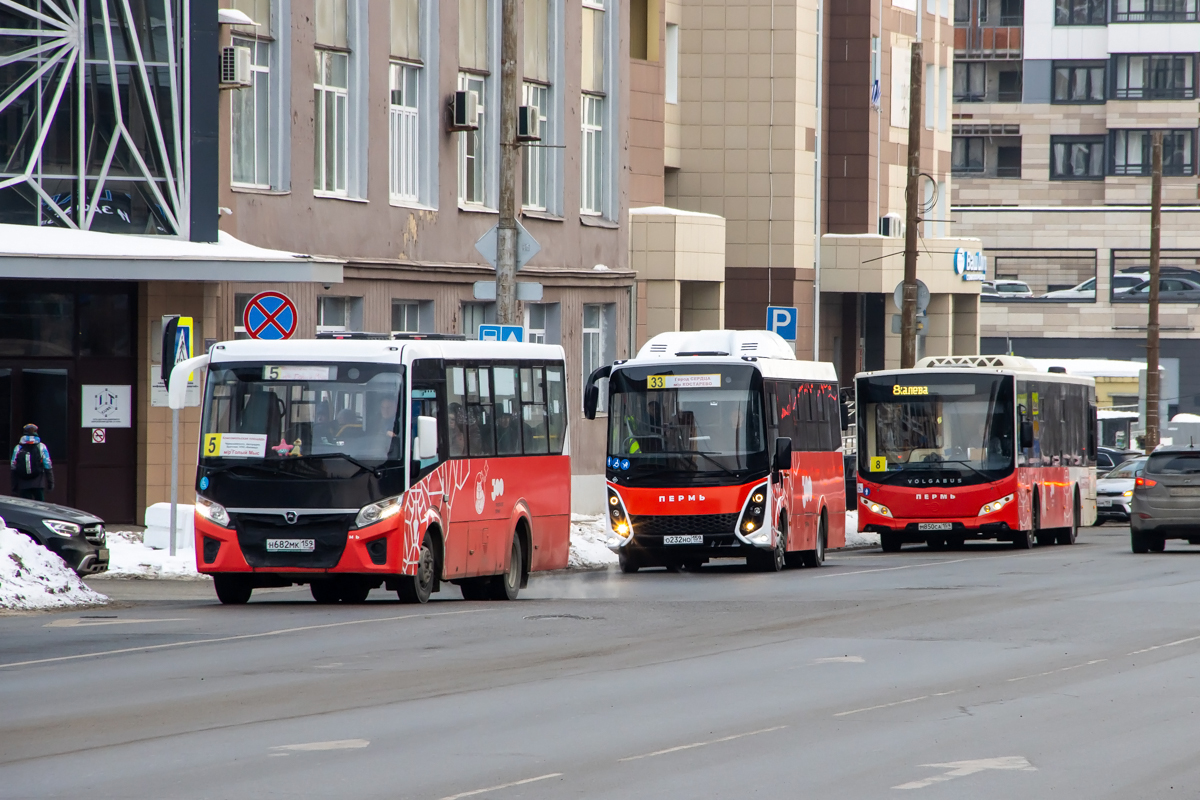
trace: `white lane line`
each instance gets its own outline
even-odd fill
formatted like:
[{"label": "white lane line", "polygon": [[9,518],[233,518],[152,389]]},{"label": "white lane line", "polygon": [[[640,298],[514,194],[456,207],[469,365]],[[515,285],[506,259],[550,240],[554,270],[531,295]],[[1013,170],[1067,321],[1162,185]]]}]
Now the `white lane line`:
[{"label": "white lane line", "polygon": [[946,696],[961,692],[963,690],[952,690],[950,691],[926,695],[874,706],[835,713],[833,717],[840,717],[898,706],[933,698]]},{"label": "white lane line", "polygon": [[1179,640],[1134,651],[1126,654],[1130,656],[1142,654],[1160,649],[1176,646],[1200,640],[1200,635]]},{"label": "white lane line", "polygon": [[865,663],[865,658],[858,656],[845,655],[847,656],[835,657],[818,658],[810,662],[810,665],[815,665],[837,663]]},{"label": "white lane line", "polygon": [[124,619],[100,619],[78,618],[67,618],[55,620],[42,626],[48,628],[75,627],[87,627],[109,625],[138,624],[162,622],[190,621],[190,618],[175,618],[153,619],[136,618]]},{"label": "white lane line", "polygon": [[366,624],[389,622],[417,618],[427,618],[485,612],[491,609],[473,609],[469,610],[428,614],[412,614],[381,618],[362,619],[274,630],[265,632],[142,646],[57,657],[0,664],[0,669],[60,662],[137,652],[142,652],[212,643],[219,643],[277,636],[290,633]]},{"label": "white lane line", "polygon": [[813,579],[830,578],[888,571],[893,571],[911,569],[925,567],[945,565],[983,559],[971,559],[964,558],[950,560],[931,562],[925,562],[914,564],[891,567],[866,569],[847,572],[832,572],[813,577]]},{"label": "white lane line", "polygon": [[460,793],[441,798],[441,800],[459,800],[463,798],[496,791],[557,777],[559,777],[564,773],[551,773],[548,774],[475,790]]},{"label": "white lane line", "polygon": [[734,740],[747,737],[780,730],[789,726],[781,725],[768,728],[728,736],[712,740],[682,745],[649,753],[618,759],[618,763],[653,757]]},{"label": "white lane line", "polygon": [[1019,677],[1010,678],[1005,682],[1015,682],[1033,678],[1046,676],[1077,669],[1105,662],[1109,659],[1104,658],[1089,661],[1084,663],[1048,671]]},{"label": "white lane line", "polygon": [[274,746],[269,749],[273,751],[302,752],[309,752],[354,749],[360,749],[369,746],[370,741],[365,739],[349,739],[345,740],[337,740]]}]

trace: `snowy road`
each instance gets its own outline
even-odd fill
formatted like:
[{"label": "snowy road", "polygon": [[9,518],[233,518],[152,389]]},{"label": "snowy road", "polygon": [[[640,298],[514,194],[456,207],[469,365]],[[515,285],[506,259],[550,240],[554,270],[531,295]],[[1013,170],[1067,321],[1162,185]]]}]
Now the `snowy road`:
[{"label": "snowy road", "polygon": [[743,798],[747,797],[1104,798],[1195,796],[1200,774],[1193,743],[1200,709],[1200,549],[1185,545],[1163,555],[1133,556],[1125,528],[1085,529],[1078,545],[1021,552],[990,544],[937,554],[915,546],[893,556],[870,550],[832,554],[825,568],[770,575],[719,566],[694,574],[591,572],[537,577],[515,605],[438,599],[422,609],[399,605],[379,591],[366,606],[316,606],[301,589],[263,592],[247,607],[218,607],[204,582],[92,581],[115,601],[106,609],[0,618],[0,798],[429,798]]}]

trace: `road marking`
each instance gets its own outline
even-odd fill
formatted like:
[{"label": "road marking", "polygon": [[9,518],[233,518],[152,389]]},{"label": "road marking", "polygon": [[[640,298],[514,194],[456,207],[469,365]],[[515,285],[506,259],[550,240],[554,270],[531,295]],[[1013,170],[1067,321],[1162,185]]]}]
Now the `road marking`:
[{"label": "road marking", "polygon": [[441,800],[459,800],[463,798],[501,790],[561,776],[564,773],[551,773],[535,777],[475,790],[460,793],[441,798]]},{"label": "road marking", "polygon": [[141,618],[122,619],[78,618],[67,618],[53,621],[44,625],[45,628],[82,627],[129,624],[184,621],[192,621],[188,618],[145,619]]},{"label": "road marking", "polygon": [[1200,640],[1200,635],[1179,640],[1134,651],[1126,654],[1130,656],[1142,654],[1164,648],[1177,646],[1195,641]]},{"label": "road marking", "polygon": [[141,652],[211,643],[219,643],[277,636],[292,633],[356,625],[397,621],[416,618],[428,618],[485,612],[493,609],[472,609],[468,610],[430,614],[413,614],[390,617],[354,620],[274,630],[265,632],[142,646],[57,657],[0,664],[0,669],[60,662],[137,652]]},{"label": "road marking", "polygon": [[1104,658],[1089,661],[1084,663],[1030,675],[1011,678],[1007,679],[1007,682],[1015,682],[1033,678],[1046,676],[1063,672],[1077,669],[1105,662],[1109,659]]},{"label": "road marking", "polygon": [[847,572],[832,572],[813,577],[815,579],[830,578],[887,571],[893,571],[911,569],[924,567],[945,565],[980,559],[971,559],[964,558],[943,561],[929,562],[891,567],[866,569]]},{"label": "road marking", "polygon": [[682,745],[653,752],[635,756],[618,759],[618,763],[653,757],[724,742],[784,729],[788,725],[782,725],[728,736],[712,740]]},{"label": "road marking", "polygon": [[815,665],[837,663],[865,663],[865,659],[860,656],[854,656],[846,655],[848,656],[819,658],[810,662],[810,665]]},{"label": "road marking", "polygon": [[997,758],[919,765],[925,767],[944,769],[949,770],[943,774],[920,780],[898,785],[891,788],[901,790],[918,789],[957,778],[971,775],[987,770],[1005,770],[1036,771],[1036,767],[1032,766],[1025,757],[1002,757]]},{"label": "road marking", "polygon": [[869,707],[835,713],[833,716],[838,717],[847,716],[860,713],[903,705],[937,697],[941,697],[951,695],[963,691],[958,689],[940,693],[936,693]]},{"label": "road marking", "polygon": [[349,739],[345,740],[337,740],[274,746],[269,749],[273,751],[300,752],[309,752],[354,749],[360,749],[369,746],[369,740],[363,739]]}]

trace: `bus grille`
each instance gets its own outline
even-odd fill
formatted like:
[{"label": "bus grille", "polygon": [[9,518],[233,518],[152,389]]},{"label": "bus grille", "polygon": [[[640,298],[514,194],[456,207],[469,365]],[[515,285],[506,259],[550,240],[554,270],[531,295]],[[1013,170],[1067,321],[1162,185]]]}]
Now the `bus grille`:
[{"label": "bus grille", "polygon": [[[354,514],[299,514],[294,524],[288,524],[281,514],[253,514],[242,513],[232,515],[243,556],[251,567],[289,567],[309,569],[328,569],[337,566],[346,545],[349,527],[354,521]],[[314,540],[315,548],[313,552],[267,552],[266,543],[267,538],[301,538]]]},{"label": "bus grille", "polygon": [[736,525],[738,514],[702,515],[667,515],[659,516],[649,515],[631,516],[630,521],[636,535],[643,535],[707,534],[732,533]]}]

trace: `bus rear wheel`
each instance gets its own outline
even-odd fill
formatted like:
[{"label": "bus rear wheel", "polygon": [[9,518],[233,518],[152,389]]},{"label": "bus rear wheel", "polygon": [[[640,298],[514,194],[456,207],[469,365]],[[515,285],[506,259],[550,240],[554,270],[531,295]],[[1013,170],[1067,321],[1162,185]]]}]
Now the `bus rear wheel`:
[{"label": "bus rear wheel", "polygon": [[523,558],[520,537],[515,534],[512,541],[509,567],[505,573],[492,577],[489,581],[489,599],[504,601],[512,601],[517,599],[520,587]]},{"label": "bus rear wheel", "polygon": [[1074,497],[1071,524],[1069,527],[1062,529],[1057,533],[1056,542],[1060,545],[1073,545],[1077,539],[1079,528],[1079,521],[1081,514],[1081,502],[1077,491]]},{"label": "bus rear wheel", "polygon": [[253,586],[248,578],[237,575],[218,575],[213,576],[216,595],[221,603],[231,605],[246,604],[252,596]]},{"label": "bus rear wheel", "polygon": [[350,604],[358,604],[365,603],[372,587],[366,580],[353,577],[345,577],[337,581],[336,587],[342,602]]},{"label": "bus rear wheel", "polygon": [[415,576],[402,576],[396,590],[400,603],[423,604],[427,603],[432,593],[435,580],[436,561],[431,547],[427,539],[421,545]]},{"label": "bus rear wheel", "polygon": [[826,513],[822,511],[819,524],[815,546],[813,550],[802,551],[802,562],[805,567],[813,568],[822,566],[825,559],[825,552],[827,541],[827,520]]},{"label": "bus rear wheel", "polygon": [[881,547],[883,552],[890,553],[901,552],[903,542],[900,534],[890,533],[880,533],[880,539]]},{"label": "bus rear wheel", "polygon": [[315,602],[322,604],[335,604],[341,600],[341,595],[338,587],[334,580],[324,579],[326,580],[315,580],[310,583],[310,592]]}]

